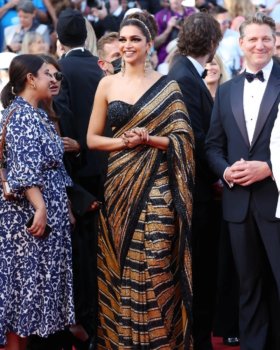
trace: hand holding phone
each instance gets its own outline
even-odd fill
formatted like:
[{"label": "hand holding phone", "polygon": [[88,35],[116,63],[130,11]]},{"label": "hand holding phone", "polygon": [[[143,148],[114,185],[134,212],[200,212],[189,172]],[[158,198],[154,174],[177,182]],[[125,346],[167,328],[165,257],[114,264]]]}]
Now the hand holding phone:
[{"label": "hand holding phone", "polygon": [[[35,236],[36,238],[43,239],[47,237],[48,237],[51,232],[51,227],[47,224],[45,227],[45,229],[43,235],[39,236]],[[34,218],[34,215],[27,221],[26,226],[28,228],[30,228],[32,226]]]}]

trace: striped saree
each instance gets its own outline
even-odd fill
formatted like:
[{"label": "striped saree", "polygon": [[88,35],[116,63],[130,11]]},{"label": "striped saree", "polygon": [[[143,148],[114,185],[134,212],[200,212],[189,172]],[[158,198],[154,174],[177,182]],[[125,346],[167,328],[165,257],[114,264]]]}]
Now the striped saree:
[{"label": "striped saree", "polygon": [[162,76],[133,106],[121,101],[115,101],[108,105],[108,119],[113,110],[121,115],[124,108],[128,111],[126,119],[114,127],[114,137],[120,137],[124,132],[136,127],[145,127],[150,135],[167,136],[170,141],[168,150],[164,151],[145,145],[140,145],[134,148],[110,153],[107,180],[105,188],[105,204],[99,219],[98,254],[98,285],[99,293],[98,349],[112,350],[137,349],[146,350],[187,350],[192,349],[191,324],[192,284],[190,240],[190,231],[192,211],[192,195],[194,171],[193,150],[193,136],[186,110],[177,83]]}]

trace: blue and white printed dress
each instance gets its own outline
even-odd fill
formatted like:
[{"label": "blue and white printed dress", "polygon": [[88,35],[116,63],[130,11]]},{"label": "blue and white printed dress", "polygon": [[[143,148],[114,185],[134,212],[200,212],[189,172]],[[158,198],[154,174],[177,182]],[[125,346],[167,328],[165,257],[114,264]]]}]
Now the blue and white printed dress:
[{"label": "blue and white printed dress", "polygon": [[[9,112],[16,108],[9,122],[7,129],[5,155],[9,185],[19,198],[15,201],[8,201],[4,199],[1,185],[0,194],[0,344],[6,344],[6,333],[10,331],[22,336],[36,334],[43,337],[62,329],[66,326],[75,323],[72,284],[72,262],[70,226],[66,190],[66,186],[71,185],[71,181],[66,172],[63,165],[63,145],[46,113],[39,109],[35,109],[21,97],[16,97],[14,101],[4,113],[0,127],[0,133]],[[44,239],[36,238],[27,231],[25,224],[32,217],[34,210],[24,195],[25,190],[33,186],[37,186],[41,189],[47,208],[47,221],[51,229],[50,235]]]}]

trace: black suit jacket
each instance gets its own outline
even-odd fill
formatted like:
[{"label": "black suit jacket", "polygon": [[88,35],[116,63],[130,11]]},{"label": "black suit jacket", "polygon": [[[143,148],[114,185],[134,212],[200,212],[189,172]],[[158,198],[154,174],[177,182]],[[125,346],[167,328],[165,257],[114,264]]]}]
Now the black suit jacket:
[{"label": "black suit jacket", "polygon": [[87,177],[103,174],[106,170],[106,156],[105,152],[89,151],[86,144],[86,136],[96,90],[100,80],[103,74],[97,63],[97,57],[93,56],[88,50],[73,50],[65,57],[60,60],[59,63],[64,76],[60,93],[54,100],[55,107],[60,120],[60,125],[62,136],[67,136],[76,139],[80,144],[82,148],[81,155],[81,160],[77,167],[78,176]]},{"label": "black suit jacket", "polygon": [[160,4],[160,0],[139,0],[138,2],[140,3],[141,9],[144,9],[153,14],[154,14],[162,9]]},{"label": "black suit jacket", "polygon": [[[206,143],[206,150],[210,165],[220,178],[223,178],[223,174],[226,168],[242,158],[245,160],[253,160],[266,161],[271,169],[270,152],[269,146],[271,133],[278,110],[278,105],[280,101],[280,66],[274,63],[272,71],[261,104],[257,122],[252,142],[250,146],[246,127],[243,106],[243,101],[244,83],[245,75],[243,74],[222,85],[218,91],[215,100],[211,124]],[[243,221],[246,217],[251,196],[253,193],[256,205],[260,214],[268,220],[275,220],[275,213],[278,196],[277,186],[271,177],[255,183],[249,186],[242,186],[236,185],[231,188],[225,185],[223,196],[223,208],[225,220],[238,223]]]},{"label": "black suit jacket", "polygon": [[213,104],[213,99],[208,90],[203,80],[199,75],[196,69],[192,63],[186,56],[179,55],[174,58],[173,63],[168,75],[172,79],[177,81],[183,94],[183,98],[189,114],[195,138],[195,150],[196,172],[196,183],[194,199],[198,201],[204,201],[209,200],[212,196],[212,190],[210,185],[217,179],[209,167],[206,159],[204,145],[205,147],[205,139],[209,128]]}]

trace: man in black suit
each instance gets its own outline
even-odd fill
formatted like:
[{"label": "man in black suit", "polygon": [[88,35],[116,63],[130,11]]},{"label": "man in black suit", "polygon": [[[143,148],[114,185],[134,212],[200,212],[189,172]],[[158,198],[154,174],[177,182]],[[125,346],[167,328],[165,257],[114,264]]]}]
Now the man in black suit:
[{"label": "man in black suit", "polygon": [[[92,175],[97,179],[104,173],[105,161],[101,158],[105,156],[100,152],[92,152],[88,150],[86,143],[86,135],[96,90],[99,82],[103,75],[101,70],[98,65],[98,58],[92,55],[84,46],[87,34],[85,25],[85,21],[81,13],[75,10],[67,9],[61,13],[57,26],[57,30],[58,38],[65,52],[64,56],[59,62],[64,77],[62,83],[60,94],[55,99],[55,104],[60,120],[60,125],[63,136],[71,137],[77,141],[77,145],[72,145],[78,153],[81,160],[80,168],[77,175],[90,192],[96,192],[92,187]],[[66,151],[70,149],[71,145],[65,143]]]},{"label": "man in black suit", "polygon": [[[89,120],[93,105],[95,93],[99,82],[103,75],[102,71],[98,65],[98,58],[92,55],[84,46],[87,34],[85,20],[80,12],[70,9],[66,9],[60,13],[57,25],[57,34],[65,54],[59,62],[63,75],[62,87],[60,93],[54,100],[55,106],[58,116],[66,154],[66,166],[75,184],[73,190],[69,193],[73,209],[77,220],[72,238],[73,252],[74,296],[76,316],[77,322],[82,325],[84,329],[78,328],[79,336],[84,341],[87,337],[87,333],[91,333],[96,322],[96,302],[97,296],[96,291],[97,287],[96,276],[96,239],[97,235],[96,224],[96,211],[97,201],[103,201],[103,180],[106,174],[107,164],[106,154],[102,152],[93,152],[88,149],[86,143],[86,137]],[[73,326],[70,330],[76,335],[76,330]]]},{"label": "man in black suit", "polygon": [[[279,312],[274,312],[279,306],[280,282],[280,222],[275,216],[278,192],[272,173],[269,147],[271,132],[277,115],[280,98],[280,66],[272,61],[275,43],[275,22],[270,18],[262,13],[258,13],[249,18],[240,26],[240,46],[244,53],[246,64],[246,72],[221,86],[216,96],[210,128],[206,143],[206,150],[209,161],[211,167],[219,177],[224,179],[225,184],[223,196],[223,215],[229,226],[233,254],[240,282],[240,341],[242,350],[275,350],[280,348],[279,343],[279,320],[275,320],[275,315],[279,318]],[[276,295],[275,302],[271,307],[270,293]]]},{"label": "man in black suit", "polygon": [[206,13],[200,12],[186,18],[179,34],[178,45],[179,54],[175,58],[168,76],[178,82],[190,117],[195,139],[195,151],[196,171],[192,228],[193,270],[193,282],[194,346],[194,350],[212,350],[211,337],[215,297],[216,258],[217,240],[218,232],[213,232],[217,226],[213,221],[213,194],[212,185],[217,179],[210,170],[207,163],[204,148],[205,138],[208,131],[213,104],[213,100],[202,78],[206,63],[211,62],[222,36],[219,24],[213,17]]}]

